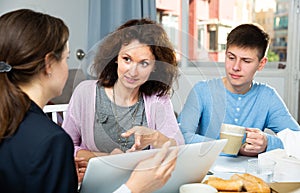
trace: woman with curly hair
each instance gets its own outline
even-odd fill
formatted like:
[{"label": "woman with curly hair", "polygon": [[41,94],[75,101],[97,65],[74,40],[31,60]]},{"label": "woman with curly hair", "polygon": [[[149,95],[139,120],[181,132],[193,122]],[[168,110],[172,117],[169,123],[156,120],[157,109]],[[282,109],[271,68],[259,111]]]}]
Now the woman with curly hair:
[{"label": "woman with curly hair", "polygon": [[134,19],[128,21],[106,37],[98,47],[92,68],[97,76],[97,80],[87,80],[80,83],[76,88],[70,100],[68,112],[63,123],[63,127],[72,138],[75,146],[75,155],[79,157],[85,157],[87,162],[92,157],[141,150],[148,148],[160,148],[165,142],[170,141],[172,145],[179,145],[184,144],[184,140],[177,123],[170,97],[172,86],[178,75],[178,68],[174,49],[164,29],[153,21],[146,19]]},{"label": "woman with curly hair", "polygon": [[[84,173],[79,170],[86,167],[84,160],[80,158],[74,158],[74,146],[71,138],[61,127],[50,120],[43,111],[43,107],[53,98],[61,94],[68,76],[68,67],[67,60],[69,56],[69,29],[61,19],[45,14],[27,9],[21,9],[6,13],[0,17],[0,88],[1,92],[0,97],[1,101],[0,106],[0,182],[1,192],[20,193],[28,192],[33,193],[65,193],[78,192],[78,180],[81,181]],[[162,187],[168,180],[175,167],[177,150],[169,150],[170,142],[166,142],[160,151],[153,156],[141,161],[125,183],[118,188],[114,193],[124,193],[137,192],[150,193]],[[149,169],[148,165],[155,166]]]}]

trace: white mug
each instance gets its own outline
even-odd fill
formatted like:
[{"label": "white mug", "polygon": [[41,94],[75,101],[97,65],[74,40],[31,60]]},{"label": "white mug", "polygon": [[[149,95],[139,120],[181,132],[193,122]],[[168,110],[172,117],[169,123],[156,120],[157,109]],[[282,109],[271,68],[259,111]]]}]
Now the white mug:
[{"label": "white mug", "polygon": [[185,184],[180,186],[179,193],[216,193],[219,191],[213,187],[209,185],[200,183],[191,183],[189,184]]}]

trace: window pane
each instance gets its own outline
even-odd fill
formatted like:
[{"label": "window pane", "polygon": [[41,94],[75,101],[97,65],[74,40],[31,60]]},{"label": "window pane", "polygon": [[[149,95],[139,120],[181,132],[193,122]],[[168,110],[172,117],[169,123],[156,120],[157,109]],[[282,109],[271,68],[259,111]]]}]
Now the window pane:
[{"label": "window pane", "polygon": [[[197,41],[197,46],[190,46],[189,53],[193,52],[197,53],[197,50],[205,48],[216,62],[224,62],[224,54],[227,34],[235,27],[242,23],[258,23],[269,33],[271,40],[270,48],[268,54],[269,62],[280,62],[285,63],[287,58],[288,14],[288,0],[189,0],[189,8],[188,13],[184,13],[184,10],[181,10],[181,0],[174,0],[169,4],[166,3],[172,1],[170,0],[156,0],[156,4],[158,13],[158,21],[163,24],[166,28],[172,27],[177,29],[178,33],[175,33],[168,29],[171,39],[174,40],[174,45],[179,46],[180,37],[180,30],[186,30],[195,41]],[[182,14],[188,14],[189,25],[189,29],[185,29],[181,29],[181,22]],[[197,55],[193,59],[197,60]],[[178,19],[169,19],[175,17]]]}]

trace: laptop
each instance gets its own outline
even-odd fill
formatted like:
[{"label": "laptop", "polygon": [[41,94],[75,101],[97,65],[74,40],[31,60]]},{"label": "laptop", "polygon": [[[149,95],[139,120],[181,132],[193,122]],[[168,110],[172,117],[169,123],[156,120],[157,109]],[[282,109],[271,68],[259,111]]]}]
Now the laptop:
[{"label": "laptop", "polygon": [[[110,193],[114,191],[127,181],[138,162],[152,156],[160,150],[157,149],[150,149],[152,150],[147,150],[129,153],[98,157],[93,158],[89,161],[85,175],[80,188],[80,193]],[[174,170],[170,179],[163,187],[154,193],[178,193],[181,185],[188,183],[201,182],[217,158],[227,142],[226,138],[221,140],[215,140],[198,143],[179,146],[179,150],[175,170]],[[175,148],[173,146],[169,149]]]}]

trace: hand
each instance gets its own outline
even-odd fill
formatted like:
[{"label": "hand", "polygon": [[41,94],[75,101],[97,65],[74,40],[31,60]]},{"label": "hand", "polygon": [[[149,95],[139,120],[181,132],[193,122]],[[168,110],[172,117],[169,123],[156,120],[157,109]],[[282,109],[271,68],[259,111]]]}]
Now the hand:
[{"label": "hand", "polygon": [[135,140],[135,142],[131,149],[127,150],[127,152],[133,152],[131,151],[141,150],[145,148],[150,145],[151,145],[155,148],[160,148],[166,142],[170,140],[171,141],[171,145],[176,145],[176,141],[174,139],[170,139],[158,131],[142,126],[135,126],[127,131],[127,132],[121,134],[122,137],[128,137],[134,134]]},{"label": "hand", "polygon": [[[101,152],[93,152],[86,150],[80,150],[77,152],[77,156],[75,158],[75,164],[78,178],[78,182],[81,183],[83,179],[86,169],[89,159],[90,159],[97,156],[102,156],[109,155],[109,154]],[[124,153],[123,151],[117,148],[110,153],[110,155]],[[82,155],[82,157],[79,157],[79,155]]]},{"label": "hand", "polygon": [[121,134],[122,137],[127,138],[131,136],[132,135],[134,135],[135,139],[135,142],[131,148],[132,149],[127,150],[127,152],[133,152],[131,151],[141,150],[145,148],[149,145],[150,145],[154,144],[158,136],[157,137],[158,133],[154,130],[143,126],[134,126],[134,127],[130,129],[124,133]]},{"label": "hand", "polygon": [[168,154],[168,149],[171,143],[168,141],[163,145],[161,150],[152,157],[140,162],[132,173],[130,177],[126,183],[126,186],[134,193],[149,193],[159,189],[168,181],[171,176],[171,174],[174,170],[176,165],[176,161],[178,152],[178,148],[176,148],[169,153]]},{"label": "hand", "polygon": [[82,182],[86,169],[87,165],[88,162],[86,161],[84,157],[75,157],[75,163],[77,174],[79,184],[80,183]]},{"label": "hand", "polygon": [[246,128],[246,132],[247,136],[246,139],[245,144],[243,144],[240,150],[240,153],[243,155],[252,156],[256,156],[260,153],[265,151],[267,147],[267,137],[265,133],[259,129],[257,128]]},{"label": "hand", "polygon": [[121,149],[117,148],[116,148],[109,154],[111,155],[120,154],[124,153]]}]

